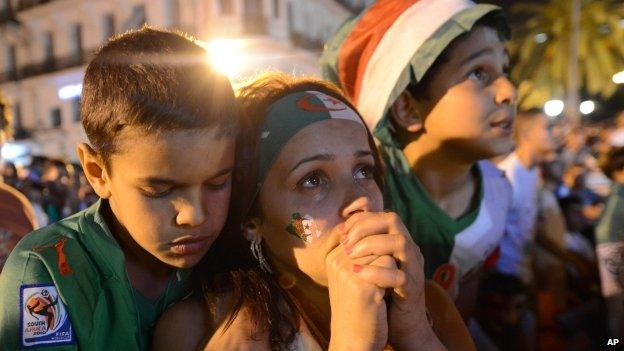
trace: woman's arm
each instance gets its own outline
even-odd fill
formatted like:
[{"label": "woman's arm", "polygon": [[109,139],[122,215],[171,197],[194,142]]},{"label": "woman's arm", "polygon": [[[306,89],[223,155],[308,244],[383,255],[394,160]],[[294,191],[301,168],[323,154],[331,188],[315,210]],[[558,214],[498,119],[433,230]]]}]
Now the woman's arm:
[{"label": "woman's arm", "polygon": [[438,284],[430,280],[425,280],[425,297],[427,309],[431,318],[433,330],[436,336],[449,351],[471,351],[476,349],[474,343],[462,318],[450,297]]}]

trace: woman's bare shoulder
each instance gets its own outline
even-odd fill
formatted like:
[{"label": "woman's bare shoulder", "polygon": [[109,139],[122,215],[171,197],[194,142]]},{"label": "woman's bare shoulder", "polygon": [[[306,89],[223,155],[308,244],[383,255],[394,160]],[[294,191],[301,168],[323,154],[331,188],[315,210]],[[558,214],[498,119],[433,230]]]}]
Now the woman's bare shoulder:
[{"label": "woman's bare shoulder", "polygon": [[208,324],[208,312],[206,306],[200,298],[195,297],[191,297],[175,304],[165,311],[159,320],[155,329],[152,347],[153,350],[196,350],[203,341],[210,327]]}]

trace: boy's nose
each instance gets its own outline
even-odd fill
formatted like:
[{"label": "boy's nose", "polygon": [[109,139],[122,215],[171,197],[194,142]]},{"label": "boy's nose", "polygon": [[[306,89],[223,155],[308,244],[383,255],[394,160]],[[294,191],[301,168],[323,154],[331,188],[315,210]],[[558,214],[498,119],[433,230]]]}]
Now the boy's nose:
[{"label": "boy's nose", "polygon": [[186,226],[195,227],[200,225],[204,223],[207,218],[201,198],[196,199],[192,199],[185,201],[180,207],[177,214],[176,219],[176,223],[181,226]]},{"label": "boy's nose", "polygon": [[500,105],[504,104],[511,105],[515,105],[517,102],[517,89],[507,76],[500,76],[494,83],[496,87],[496,103]]}]

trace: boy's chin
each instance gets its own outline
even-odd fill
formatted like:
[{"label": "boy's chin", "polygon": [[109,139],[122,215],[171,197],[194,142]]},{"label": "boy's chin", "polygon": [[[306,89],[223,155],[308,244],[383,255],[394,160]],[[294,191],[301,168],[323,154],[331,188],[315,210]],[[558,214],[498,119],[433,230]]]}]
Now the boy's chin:
[{"label": "boy's chin", "polygon": [[161,262],[173,268],[178,269],[187,269],[192,268],[197,265],[203,256],[204,255],[192,255],[194,256],[174,257],[176,258],[169,257],[165,259],[161,258]]}]

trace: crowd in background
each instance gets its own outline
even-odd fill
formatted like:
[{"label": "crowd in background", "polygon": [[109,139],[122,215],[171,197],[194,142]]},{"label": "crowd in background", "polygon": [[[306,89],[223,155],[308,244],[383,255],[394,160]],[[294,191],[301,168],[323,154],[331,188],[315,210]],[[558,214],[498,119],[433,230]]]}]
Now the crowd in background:
[{"label": "crowd in background", "polygon": [[[624,111],[611,120],[575,125],[563,119],[550,119],[548,126],[553,143],[552,149],[542,157],[538,167],[540,178],[534,235],[529,249],[532,273],[532,278],[529,283],[511,274],[502,273],[493,269],[482,282],[475,316],[471,326],[471,331],[479,349],[487,349],[488,344],[507,350],[588,350],[599,349],[609,332],[613,317],[614,309],[608,308],[602,293],[596,246],[595,230],[600,220],[613,183],[600,167],[604,155],[624,147]],[[29,199],[35,210],[38,226],[45,226],[86,208],[97,201],[97,196],[88,183],[79,164],[34,155],[29,164],[17,166],[5,161],[0,164],[0,172],[3,182],[17,189]]]},{"label": "crowd in background", "polygon": [[17,166],[9,162],[3,162],[0,168],[0,175],[5,183],[15,188],[27,197],[32,204],[36,214],[37,222],[40,227],[53,223],[88,207],[98,200],[97,196],[89,184],[79,164],[40,156],[34,156],[28,165]]}]

